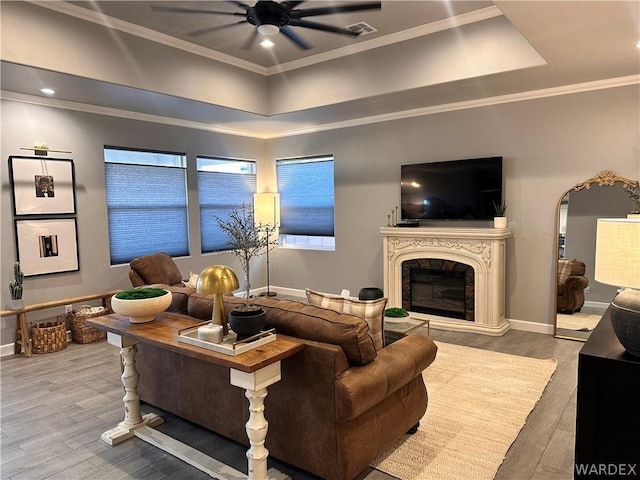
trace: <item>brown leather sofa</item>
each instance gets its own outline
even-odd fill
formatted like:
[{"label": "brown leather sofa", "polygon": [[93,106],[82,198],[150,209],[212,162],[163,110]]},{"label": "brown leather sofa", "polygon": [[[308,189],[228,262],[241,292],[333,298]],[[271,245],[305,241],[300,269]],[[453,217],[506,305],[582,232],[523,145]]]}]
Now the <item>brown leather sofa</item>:
[{"label": "brown leather sofa", "polygon": [[583,306],[585,301],[584,289],[589,285],[588,279],[585,275],[586,267],[582,261],[576,260],[566,260],[563,262],[570,262],[567,267],[571,272],[567,275],[561,275],[562,269],[562,259],[559,266],[559,272],[557,288],[557,313],[570,313],[579,312]]},{"label": "brown leather sofa", "polygon": [[[372,460],[418,423],[426,411],[428,398],[421,372],[435,360],[437,346],[427,337],[419,335],[407,336],[376,352],[366,321],[357,317],[299,302],[269,298],[260,298],[255,301],[266,309],[268,328],[275,328],[278,334],[292,336],[302,340],[306,346],[302,352],[282,362],[282,380],[268,388],[265,404],[265,414],[269,423],[266,445],[272,457],[326,479],[350,480],[371,464]],[[142,400],[248,446],[245,427],[248,417],[248,402],[242,390],[229,384],[229,369],[146,344],[140,344],[136,365],[140,373],[139,390]],[[189,296],[187,308],[195,323],[211,319],[212,296],[196,293]],[[242,299],[225,296],[225,313]]]}]

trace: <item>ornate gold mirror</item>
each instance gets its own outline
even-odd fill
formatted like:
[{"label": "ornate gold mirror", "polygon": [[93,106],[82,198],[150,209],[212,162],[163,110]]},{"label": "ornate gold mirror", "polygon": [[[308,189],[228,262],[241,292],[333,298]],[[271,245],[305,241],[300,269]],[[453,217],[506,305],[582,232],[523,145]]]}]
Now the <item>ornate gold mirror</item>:
[{"label": "ornate gold mirror", "polygon": [[556,223],[556,264],[554,281],[556,285],[554,333],[556,337],[585,341],[616,294],[617,288],[594,281],[596,222],[597,218],[607,218],[624,217],[629,213],[634,211],[634,204],[624,186],[638,186],[638,181],[620,176],[606,169],[595,176],[568,189],[561,197],[558,203]]}]

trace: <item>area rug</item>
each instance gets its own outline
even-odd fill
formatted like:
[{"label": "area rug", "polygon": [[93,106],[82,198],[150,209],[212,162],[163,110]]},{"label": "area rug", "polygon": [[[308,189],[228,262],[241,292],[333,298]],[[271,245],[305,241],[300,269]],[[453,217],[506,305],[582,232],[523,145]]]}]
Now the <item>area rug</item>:
[{"label": "area rug", "polygon": [[535,359],[438,342],[438,352],[435,362],[423,372],[429,396],[429,404],[417,433],[405,436],[375,460],[372,466],[402,480],[428,479],[432,480],[493,479],[506,454],[544,390],[557,366],[556,359]]},{"label": "area rug", "polygon": [[589,331],[593,330],[600,320],[603,315],[580,313],[582,312],[577,312],[571,315],[565,314],[557,314],[557,328],[560,328],[578,331]]}]

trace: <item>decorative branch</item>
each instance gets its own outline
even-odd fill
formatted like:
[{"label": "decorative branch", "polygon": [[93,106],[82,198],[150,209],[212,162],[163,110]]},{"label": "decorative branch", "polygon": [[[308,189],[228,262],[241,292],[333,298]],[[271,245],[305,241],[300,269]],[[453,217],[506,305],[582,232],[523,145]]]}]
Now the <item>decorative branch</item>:
[{"label": "decorative branch", "polygon": [[245,308],[249,309],[250,288],[249,275],[249,268],[251,259],[260,255],[268,248],[278,242],[270,240],[269,233],[274,228],[261,222],[255,223],[253,210],[248,206],[243,204],[242,209],[233,209],[229,215],[227,220],[216,217],[216,220],[220,228],[226,233],[227,237],[226,245],[230,247],[234,254],[238,257],[245,275],[246,290],[245,295]]}]

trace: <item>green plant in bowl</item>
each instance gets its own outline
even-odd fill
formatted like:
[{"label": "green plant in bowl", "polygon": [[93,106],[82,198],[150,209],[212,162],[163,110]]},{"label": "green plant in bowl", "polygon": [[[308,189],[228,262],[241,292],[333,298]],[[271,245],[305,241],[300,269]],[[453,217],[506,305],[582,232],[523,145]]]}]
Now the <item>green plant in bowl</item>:
[{"label": "green plant in bowl", "polygon": [[117,299],[128,300],[132,300],[152,298],[159,297],[164,295],[168,292],[161,288],[149,287],[141,288],[128,290],[120,292],[115,295]]},{"label": "green plant in bowl", "polygon": [[409,316],[409,313],[404,309],[397,307],[390,307],[392,308],[387,308],[384,312],[384,316],[389,317],[395,318],[399,318]]},{"label": "green plant in bowl", "polygon": [[115,313],[129,317],[130,323],[145,323],[154,320],[155,316],[161,312],[165,311],[170,305],[172,300],[172,293],[161,288],[151,287],[143,287],[119,292],[112,296],[111,301],[111,307]]}]

